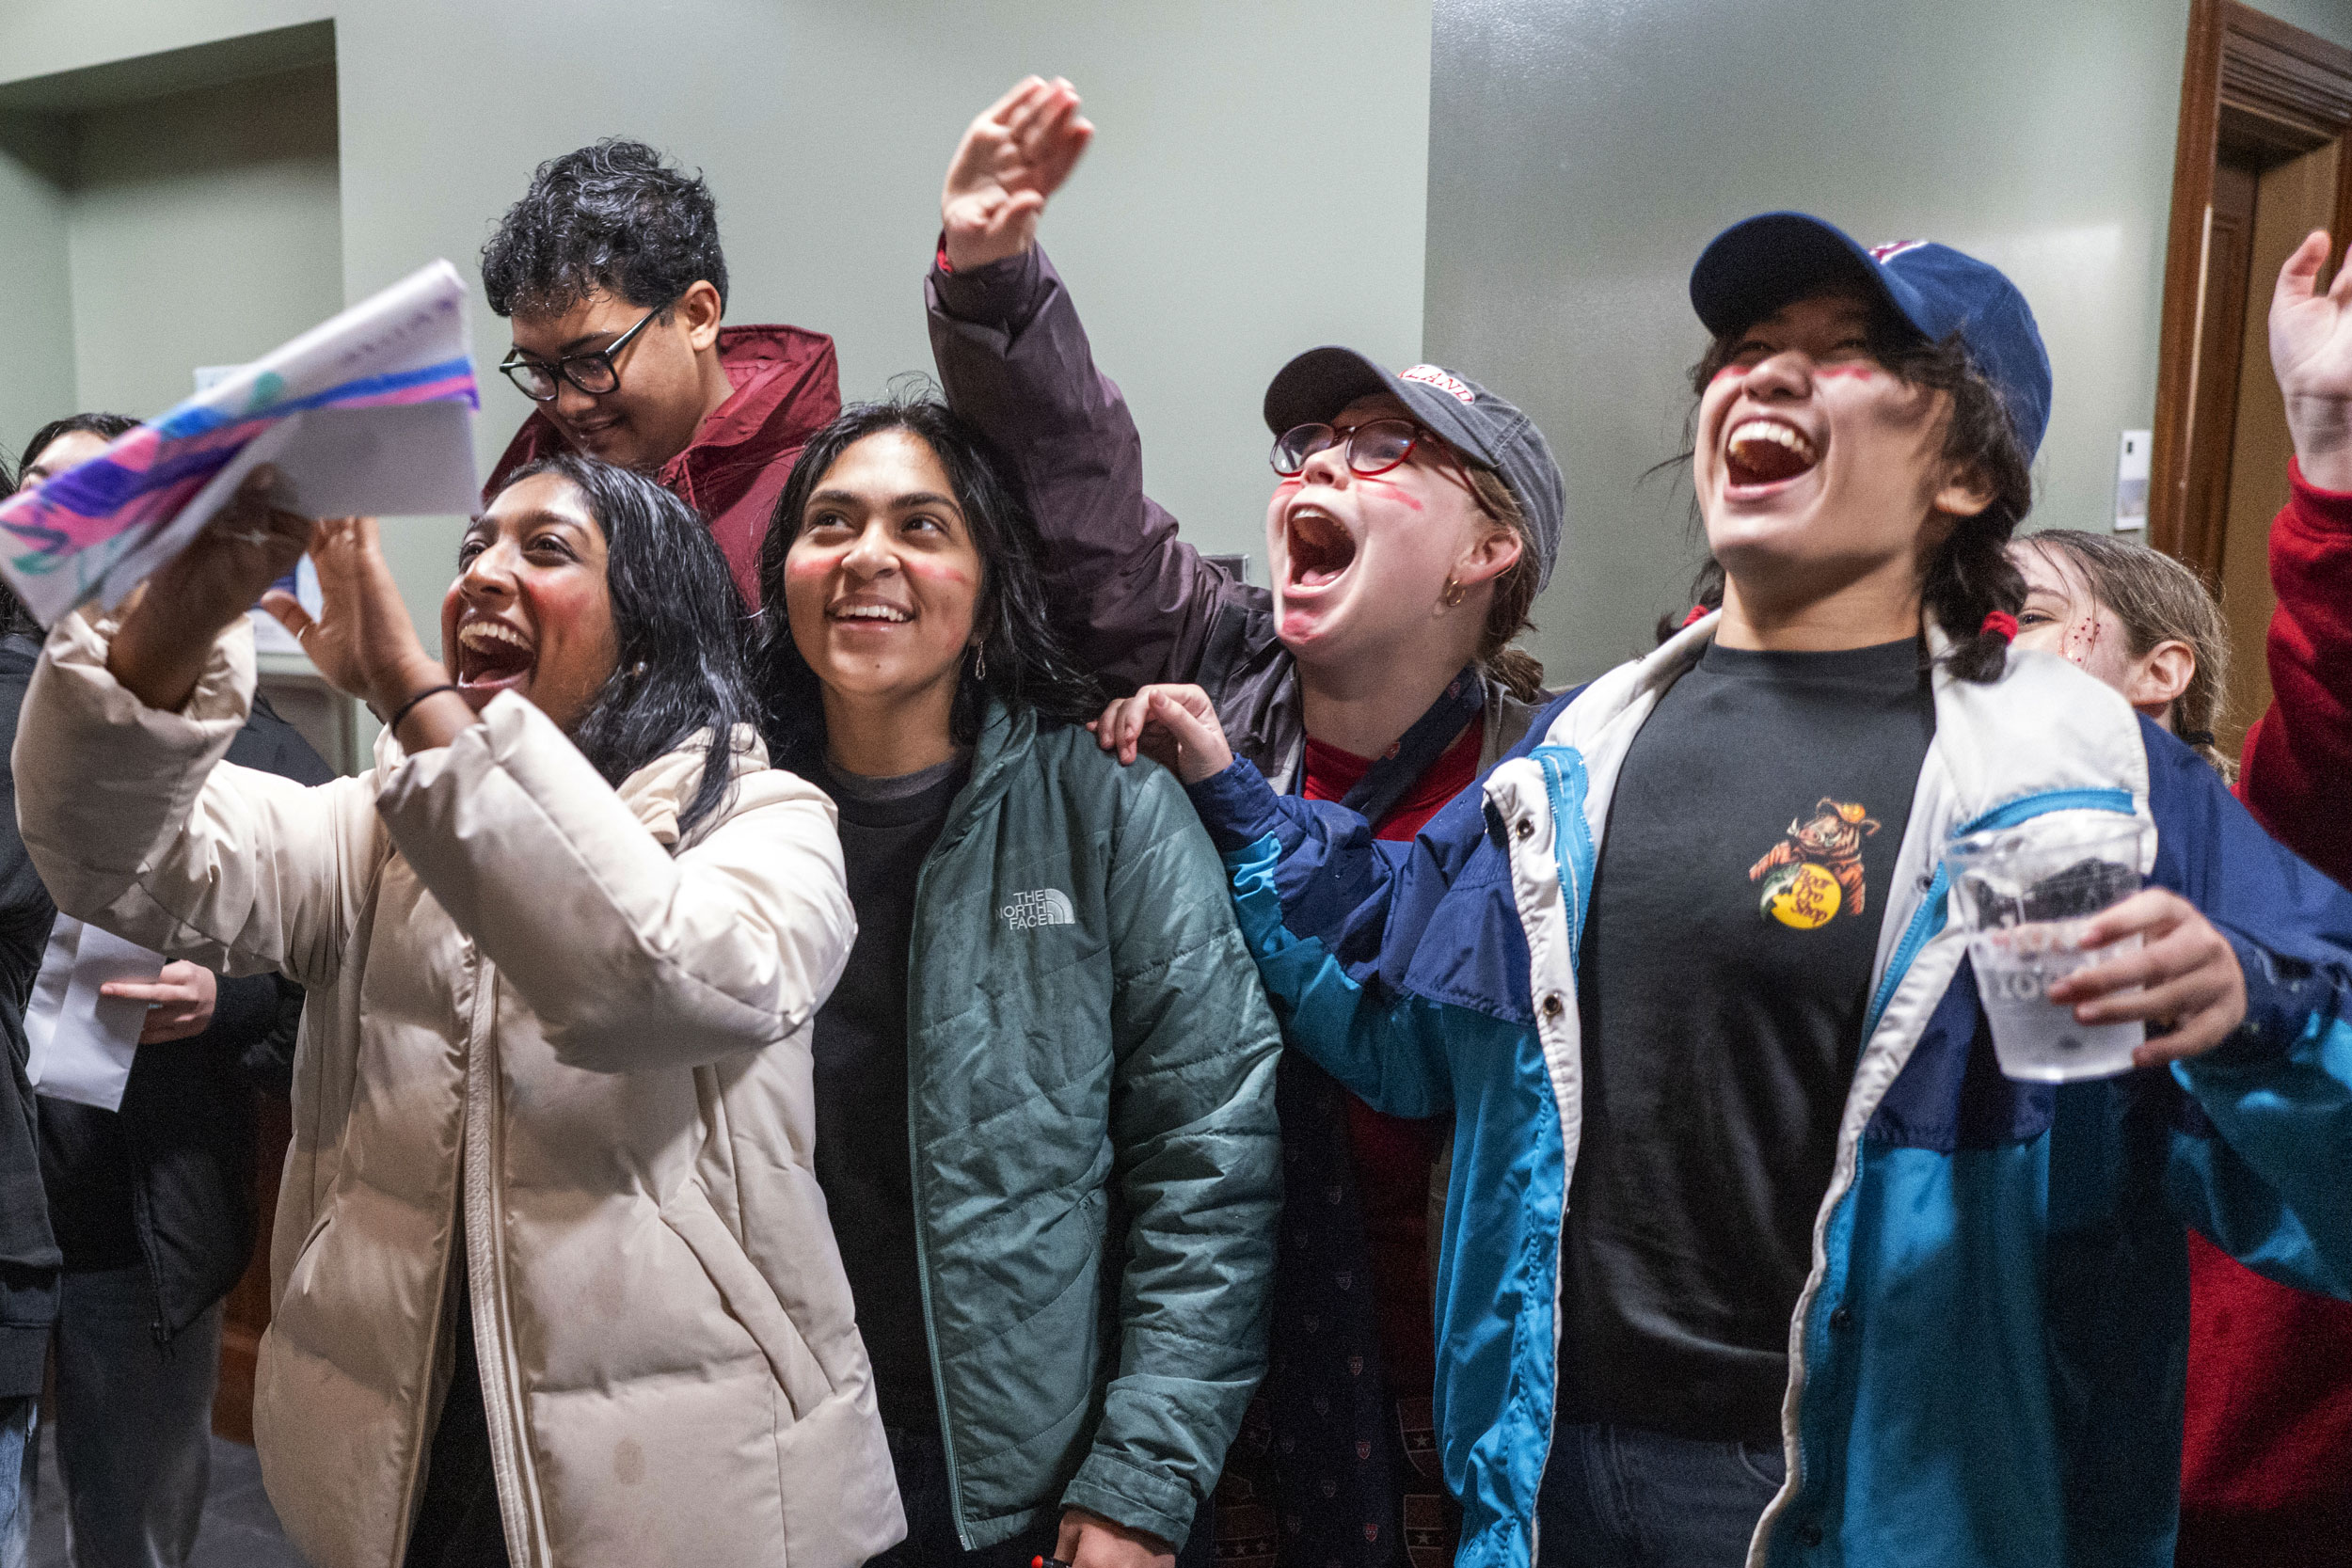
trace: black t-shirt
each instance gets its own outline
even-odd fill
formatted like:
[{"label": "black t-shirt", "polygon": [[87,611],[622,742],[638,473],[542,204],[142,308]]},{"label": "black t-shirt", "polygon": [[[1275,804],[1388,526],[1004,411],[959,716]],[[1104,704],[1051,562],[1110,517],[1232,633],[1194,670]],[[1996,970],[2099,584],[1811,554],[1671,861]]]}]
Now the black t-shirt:
[{"label": "black t-shirt", "polygon": [[836,800],[850,896],[860,927],[845,974],[815,1020],[813,1038],[817,1169],[855,1303],[858,1323],[873,1367],[881,1418],[889,1426],[933,1433],[937,1416],[921,1295],[911,1170],[907,1008],[910,948],[920,869],[968,775],[968,759],[961,758],[900,778],[869,779],[826,767],[818,781]]},{"label": "black t-shirt", "polygon": [[1767,653],[1713,646],[1665,694],[1631,745],[1613,798],[1580,958],[1585,1107],[1565,1235],[1563,1418],[1636,1426],[1692,1439],[1777,1443],[1791,1312],[1809,1270],[1812,1227],[1834,1165],[1837,1131],[1856,1061],[1889,882],[1935,719],[1917,643],[1911,641],[1831,653]]}]

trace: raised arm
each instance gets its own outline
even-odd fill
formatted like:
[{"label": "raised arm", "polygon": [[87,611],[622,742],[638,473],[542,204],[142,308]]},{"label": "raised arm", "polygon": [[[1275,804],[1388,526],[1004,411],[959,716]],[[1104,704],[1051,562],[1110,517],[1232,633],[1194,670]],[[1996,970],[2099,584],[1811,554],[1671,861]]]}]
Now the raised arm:
[{"label": "raised arm", "polygon": [[2328,240],[2324,231],[2312,234],[2282,267],[2269,314],[2270,349],[2296,451],[2293,494],[2272,526],[2268,554],[2277,604],[2266,640],[2273,701],[2248,734],[2239,795],[2271,833],[2336,880],[2352,886],[2352,813],[2344,810],[2345,781],[2352,780],[2352,267],[2341,268],[2330,289],[2316,288]]},{"label": "raised arm", "polygon": [[1080,657],[1111,680],[1133,685],[1193,678],[1221,604],[1250,593],[1180,540],[1175,520],[1144,495],[1140,439],[1120,390],[1098,370],[1068,291],[1036,243],[1036,229],[1048,198],[1073,168],[1093,133],[1069,83],[1028,78],[974,121],[958,149],[943,188],[943,247],[926,284],[930,338],[941,382],[951,406],[980,428],[1011,468],[1037,520],[1043,546],[1041,565],[1058,601],[1068,606]]},{"label": "raised arm", "polygon": [[813,785],[738,758],[737,801],[721,825],[675,855],[538,708],[509,692],[449,745],[415,757],[387,778],[378,806],[394,840],[427,888],[532,1006],[558,1056],[578,1067],[614,1072],[697,1065],[787,1039],[801,1029],[834,986],[855,932],[830,803]]},{"label": "raised arm", "polygon": [[71,614],[52,633],[24,701],[12,758],[24,847],[61,909],[148,947],[232,975],[279,970],[306,984],[323,984],[335,974],[358,900],[384,850],[363,780],[342,780],[314,788],[221,761],[247,719],[256,674],[246,608],[302,553],[313,525],[267,506],[264,470],[187,550],[154,576],[119,627]]}]

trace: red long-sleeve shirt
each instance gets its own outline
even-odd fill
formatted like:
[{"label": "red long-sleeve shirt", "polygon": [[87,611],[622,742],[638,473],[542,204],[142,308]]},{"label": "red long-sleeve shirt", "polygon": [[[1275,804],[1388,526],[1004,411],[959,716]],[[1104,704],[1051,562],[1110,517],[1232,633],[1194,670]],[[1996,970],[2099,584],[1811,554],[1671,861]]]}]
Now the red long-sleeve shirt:
[{"label": "red long-sleeve shirt", "polygon": [[[2179,1568],[2295,1564],[2298,1568],[2352,1568],[2352,1306],[2267,1281],[2191,1233],[2192,1307]],[[2308,485],[2296,466],[2291,499],[2272,525],[2268,559],[2279,603],[2266,637],[2273,702],[2248,735],[2238,795],[2272,835],[2338,881],[2352,885],[2352,495]]]}]

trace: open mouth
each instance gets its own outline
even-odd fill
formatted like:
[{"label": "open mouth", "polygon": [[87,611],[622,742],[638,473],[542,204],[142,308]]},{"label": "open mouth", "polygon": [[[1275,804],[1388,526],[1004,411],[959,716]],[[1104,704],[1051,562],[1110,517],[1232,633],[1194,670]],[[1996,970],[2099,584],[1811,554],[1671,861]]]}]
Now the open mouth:
[{"label": "open mouth", "polygon": [[1793,426],[1780,420],[1761,418],[1745,420],[1733,428],[1725,445],[1726,473],[1732,484],[1743,487],[1769,485],[1791,480],[1814,467],[1820,459],[1813,441]]},{"label": "open mouth", "polygon": [[1343,524],[1331,516],[1311,507],[1292,510],[1287,518],[1287,560],[1290,583],[1294,588],[1319,589],[1332,584],[1349,569],[1357,553],[1357,543]]},{"label": "open mouth", "polygon": [[492,688],[516,684],[528,676],[535,666],[536,647],[520,630],[502,621],[483,619],[466,623],[456,631],[456,679],[461,688]]}]

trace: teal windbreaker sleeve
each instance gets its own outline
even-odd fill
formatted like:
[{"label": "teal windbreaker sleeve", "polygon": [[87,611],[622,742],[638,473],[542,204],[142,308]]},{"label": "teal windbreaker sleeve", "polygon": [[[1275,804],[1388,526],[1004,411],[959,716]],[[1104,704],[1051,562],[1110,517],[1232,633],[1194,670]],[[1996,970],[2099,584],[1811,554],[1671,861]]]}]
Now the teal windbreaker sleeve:
[{"label": "teal windbreaker sleeve", "polygon": [[1279,1136],[1273,1094],[1280,1035],[1239,937],[1216,857],[1170,777],[1161,773],[1132,792],[1113,841],[1109,897],[1114,973],[1112,1125],[1118,1190],[1129,1220],[1119,1294],[1120,1351],[1090,1450],[1063,1501],[1181,1544],[1216,1482],[1264,1365],[1280,1188]]},{"label": "teal windbreaker sleeve", "polygon": [[2160,840],[2152,882],[2178,889],[2214,923],[2237,952],[2249,993],[2246,1022],[2223,1046],[2172,1069],[2194,1106],[2173,1135],[2167,1193],[2182,1216],[2247,1265],[2282,1283],[2352,1298],[2352,895],[2268,836],[2194,752],[2148,724],[2152,804]]}]

